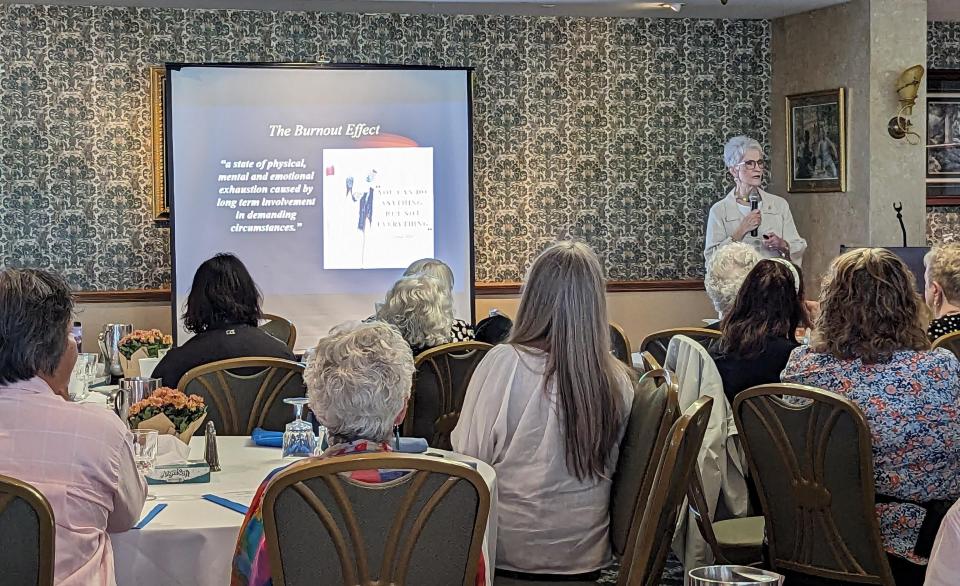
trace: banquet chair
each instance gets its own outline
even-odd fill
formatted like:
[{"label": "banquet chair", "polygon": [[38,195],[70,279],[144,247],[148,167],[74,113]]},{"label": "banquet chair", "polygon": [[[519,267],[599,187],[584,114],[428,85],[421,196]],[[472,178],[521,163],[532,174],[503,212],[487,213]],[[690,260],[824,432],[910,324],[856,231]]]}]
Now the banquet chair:
[{"label": "banquet chair", "polygon": [[636,509],[618,579],[617,586],[656,586],[660,580],[676,527],[677,521],[682,511],[686,490],[695,467],[698,455],[707,427],[713,400],[709,397],[703,397],[690,406],[673,424],[667,437],[666,446],[657,465],[652,487],[645,507]]},{"label": "banquet chair", "polygon": [[628,336],[620,325],[610,321],[609,326],[611,345],[611,352],[616,358],[625,363],[628,367],[632,367],[631,347]]},{"label": "banquet chair", "polygon": [[442,449],[452,449],[450,435],[457,424],[468,384],[479,362],[493,346],[480,342],[455,342],[428,349],[415,358],[415,370],[412,390],[403,424],[403,435],[409,437],[427,438],[429,446]]},{"label": "banquet chair", "polygon": [[[187,395],[196,394],[203,398],[207,408],[207,421],[214,422],[218,435],[250,435],[256,427],[276,431],[283,431],[287,423],[293,420],[293,409],[282,402],[284,398],[305,397],[306,391],[303,376],[304,367],[300,363],[277,358],[255,357],[227,359],[193,368],[182,377],[177,389]],[[196,434],[202,434],[204,430],[202,425]]]},{"label": "banquet chair", "polygon": [[934,349],[939,348],[945,348],[951,351],[956,356],[960,359],[960,332],[953,332],[939,337],[934,341],[932,345]]},{"label": "banquet chair", "polygon": [[667,443],[668,434],[678,415],[677,385],[673,374],[664,370],[646,372],[635,386],[633,403],[625,432],[619,448],[619,455],[612,481],[610,509],[610,537],[613,552],[623,560],[622,570],[631,561],[625,556],[633,520],[642,518],[652,486],[656,469]]},{"label": "banquet chair", "polygon": [[288,319],[278,316],[270,314],[261,314],[261,324],[257,327],[271,336],[287,345],[290,350],[293,350],[297,336],[297,331],[295,325]]},{"label": "banquet chair", "polygon": [[22,585],[52,586],[54,582],[55,528],[53,511],[47,499],[33,486],[10,477],[0,476],[0,577],[0,583]]},{"label": "banquet chair", "polygon": [[719,339],[721,335],[720,331],[702,328],[674,328],[651,333],[643,338],[639,348],[640,352],[647,352],[660,364],[665,364],[665,361],[670,340],[677,335],[684,335],[691,338],[702,345],[706,348],[715,339]]},{"label": "banquet chair", "polygon": [[642,372],[648,372],[654,370],[658,370],[662,368],[662,365],[648,352],[641,352]]},{"label": "banquet chair", "polygon": [[711,521],[708,507],[699,470],[695,469],[688,487],[687,497],[690,511],[694,518],[701,534],[713,553],[716,564],[733,565],[756,565],[762,562],[764,534],[764,516],[752,516]]},{"label": "banquet chair", "polygon": [[[490,506],[489,488],[481,475],[466,464],[423,455],[387,453],[367,453],[314,461],[286,469],[275,476],[265,492],[262,507],[264,528],[274,586],[318,583],[369,586],[411,584],[427,586],[474,585]],[[349,473],[381,470],[411,471],[397,479],[380,483],[363,481]]]},{"label": "banquet chair", "polygon": [[824,579],[845,583],[895,585],[881,539],[874,498],[874,476],[870,432],[863,414],[853,402],[837,394],[807,386],[783,383],[756,386],[738,394],[732,407],[764,513],[771,569],[786,576],[788,584],[822,583]]}]

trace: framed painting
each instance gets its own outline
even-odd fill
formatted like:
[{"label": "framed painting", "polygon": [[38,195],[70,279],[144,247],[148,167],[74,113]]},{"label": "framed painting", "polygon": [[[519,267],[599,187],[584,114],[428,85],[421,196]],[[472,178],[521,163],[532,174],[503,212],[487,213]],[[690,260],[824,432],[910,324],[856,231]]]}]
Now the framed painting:
[{"label": "framed painting", "polygon": [[955,205],[960,203],[960,70],[930,70],[928,78],[927,90],[926,151],[926,171],[927,205]]},{"label": "framed painting", "polygon": [[847,188],[845,108],[845,95],[844,88],[786,96],[787,191],[792,193],[815,192],[845,192]]},{"label": "framed painting", "polygon": [[169,220],[169,208],[165,186],[165,170],[164,117],[164,94],[166,71],[165,66],[151,66],[149,70],[150,78],[150,97],[152,141],[153,213],[156,220]]}]

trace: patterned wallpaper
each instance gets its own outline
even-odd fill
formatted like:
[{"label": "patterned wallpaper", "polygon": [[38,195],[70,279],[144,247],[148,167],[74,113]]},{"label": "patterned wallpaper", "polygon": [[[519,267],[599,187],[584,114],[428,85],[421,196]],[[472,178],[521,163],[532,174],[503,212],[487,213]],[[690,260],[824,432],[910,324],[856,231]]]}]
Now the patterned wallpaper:
[{"label": "patterned wallpaper", "polygon": [[[927,38],[928,42],[928,68],[948,69],[946,68],[960,69],[960,22],[930,22],[928,26]],[[960,239],[960,206],[951,206],[947,207],[927,207],[927,235],[929,243],[948,242],[954,242]]]},{"label": "patterned wallpaper", "polygon": [[611,279],[697,278],[702,274],[701,248],[706,210],[723,192],[726,184],[720,158],[723,142],[734,133],[750,133],[765,143],[769,126],[770,26],[767,21],[728,21],[429,15],[410,16],[313,13],[0,5],[0,263],[50,267],[67,275],[74,286],[84,289],[154,288],[169,281],[168,230],[151,220],[147,66],[168,61],[310,61],[325,53],[335,61],[475,66],[475,164],[477,279],[485,281],[520,280],[530,258],[557,235],[583,237],[603,256]]}]

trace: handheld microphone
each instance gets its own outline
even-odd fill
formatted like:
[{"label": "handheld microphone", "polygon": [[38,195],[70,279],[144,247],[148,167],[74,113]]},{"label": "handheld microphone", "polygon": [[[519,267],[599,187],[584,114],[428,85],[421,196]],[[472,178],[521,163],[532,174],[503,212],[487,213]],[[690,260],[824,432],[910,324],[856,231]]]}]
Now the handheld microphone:
[{"label": "handheld microphone", "polygon": [[[753,188],[750,193],[748,199],[750,203],[751,211],[756,210],[759,208],[760,197],[757,189]],[[750,233],[751,237],[758,237],[758,228],[754,228]]]}]

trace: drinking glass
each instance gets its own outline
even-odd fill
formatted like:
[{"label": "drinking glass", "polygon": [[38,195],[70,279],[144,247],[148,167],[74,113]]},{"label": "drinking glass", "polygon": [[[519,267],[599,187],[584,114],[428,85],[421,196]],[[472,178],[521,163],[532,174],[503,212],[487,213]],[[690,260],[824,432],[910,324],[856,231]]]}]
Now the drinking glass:
[{"label": "drinking glass", "polygon": [[78,402],[86,398],[89,393],[89,387],[95,376],[96,363],[97,355],[89,353],[80,353],[78,357],[71,374],[68,391],[71,401]]},{"label": "drinking glass", "polygon": [[[158,434],[157,430],[136,429],[131,431],[133,435],[133,450],[136,467],[140,473],[146,476],[152,472],[155,466],[158,448]],[[156,498],[148,493],[147,498],[149,500]]]},{"label": "drinking glass", "polygon": [[284,402],[294,406],[295,420],[286,425],[283,437],[282,455],[283,459],[313,456],[317,446],[317,441],[311,425],[302,419],[303,406],[309,401],[306,397],[286,398]]}]

